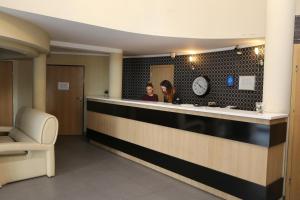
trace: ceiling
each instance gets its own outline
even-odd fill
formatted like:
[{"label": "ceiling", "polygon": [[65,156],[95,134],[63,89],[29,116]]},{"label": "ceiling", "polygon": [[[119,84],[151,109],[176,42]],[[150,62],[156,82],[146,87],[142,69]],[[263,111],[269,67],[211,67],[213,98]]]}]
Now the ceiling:
[{"label": "ceiling", "polygon": [[[189,53],[193,52],[195,53],[209,50],[226,48],[238,45],[243,46],[252,46],[261,44],[264,42],[263,38],[253,39],[201,39],[181,38],[171,37],[155,36],[142,34],[132,33],[100,27],[51,17],[35,14],[0,7],[0,11],[10,14],[31,22],[39,26],[43,29],[48,32],[52,41],[59,41],[78,44],[91,45],[94,47],[105,47],[119,49],[123,50],[123,54],[127,56],[148,55],[165,54],[172,52],[181,53]],[[60,51],[63,52],[68,51],[73,52],[72,47],[69,48],[65,47],[60,47],[52,45],[51,49],[56,52]],[[75,52],[105,53],[105,50],[88,50],[87,48],[83,49],[77,48]]]}]

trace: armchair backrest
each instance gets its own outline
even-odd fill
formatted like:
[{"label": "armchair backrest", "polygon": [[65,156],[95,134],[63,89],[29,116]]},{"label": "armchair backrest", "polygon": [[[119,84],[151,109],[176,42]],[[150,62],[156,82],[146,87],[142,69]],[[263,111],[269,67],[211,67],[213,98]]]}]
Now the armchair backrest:
[{"label": "armchair backrest", "polygon": [[24,107],[19,110],[17,114],[15,123],[15,127],[23,132],[28,136],[37,142],[41,144],[55,144],[57,138],[58,130],[58,121],[56,117],[52,115],[33,109]]}]

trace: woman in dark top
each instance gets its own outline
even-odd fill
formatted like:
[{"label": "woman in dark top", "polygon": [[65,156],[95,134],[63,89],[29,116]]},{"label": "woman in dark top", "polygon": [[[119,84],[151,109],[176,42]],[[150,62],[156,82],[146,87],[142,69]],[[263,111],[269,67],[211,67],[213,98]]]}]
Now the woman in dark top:
[{"label": "woman in dark top", "polygon": [[142,100],[147,101],[158,101],[158,96],[155,94],[154,93],[153,87],[152,83],[148,83],[146,86],[146,93],[142,98]]},{"label": "woman in dark top", "polygon": [[164,96],[164,102],[166,102],[176,104],[181,104],[181,100],[179,96],[176,93],[175,89],[172,85],[170,81],[166,80],[163,80],[160,84],[162,92]]}]

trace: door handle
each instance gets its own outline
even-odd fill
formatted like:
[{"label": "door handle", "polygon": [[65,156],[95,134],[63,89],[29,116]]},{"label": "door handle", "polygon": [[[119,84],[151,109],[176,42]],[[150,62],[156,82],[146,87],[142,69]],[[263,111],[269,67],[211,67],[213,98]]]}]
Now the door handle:
[{"label": "door handle", "polygon": [[76,100],[80,101],[78,102],[83,102],[83,98],[82,97],[77,97]]}]

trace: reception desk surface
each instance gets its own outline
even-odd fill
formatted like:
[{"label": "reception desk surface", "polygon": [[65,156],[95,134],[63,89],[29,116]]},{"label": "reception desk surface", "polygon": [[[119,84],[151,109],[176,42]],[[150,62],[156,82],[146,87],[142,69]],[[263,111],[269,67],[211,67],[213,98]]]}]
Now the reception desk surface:
[{"label": "reception desk surface", "polygon": [[239,121],[247,121],[251,122],[253,120],[257,120],[257,122],[265,123],[269,123],[272,121],[279,119],[285,119],[289,116],[287,114],[275,113],[260,113],[253,111],[249,111],[233,109],[216,107],[201,106],[197,107],[191,104],[184,104],[178,105],[169,103],[159,102],[151,102],[135,100],[106,98],[105,97],[90,96],[86,98],[90,101],[93,101],[112,104],[130,106],[134,107],[151,109],[165,111],[180,113],[202,116],[213,117],[218,118],[231,119]]},{"label": "reception desk surface", "polygon": [[286,140],[287,114],[260,113],[222,108],[196,107],[187,104],[179,105],[157,102],[150,102],[104,98],[100,97],[87,97],[87,138],[102,144],[106,148],[128,158],[188,183],[226,199],[277,199],[282,196],[283,180],[282,169],[284,145]]}]

